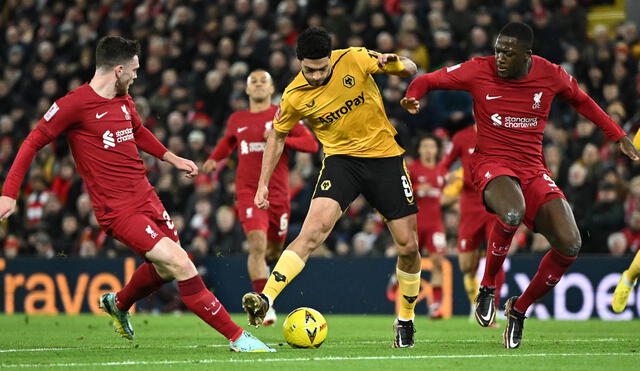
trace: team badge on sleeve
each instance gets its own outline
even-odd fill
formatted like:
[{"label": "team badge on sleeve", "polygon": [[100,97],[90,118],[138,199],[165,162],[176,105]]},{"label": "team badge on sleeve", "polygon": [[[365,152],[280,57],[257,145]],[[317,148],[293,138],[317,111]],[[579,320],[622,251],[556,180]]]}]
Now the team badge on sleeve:
[{"label": "team badge on sleeve", "polygon": [[59,110],[59,106],[54,102],[46,113],[45,112],[44,118],[48,123]]}]

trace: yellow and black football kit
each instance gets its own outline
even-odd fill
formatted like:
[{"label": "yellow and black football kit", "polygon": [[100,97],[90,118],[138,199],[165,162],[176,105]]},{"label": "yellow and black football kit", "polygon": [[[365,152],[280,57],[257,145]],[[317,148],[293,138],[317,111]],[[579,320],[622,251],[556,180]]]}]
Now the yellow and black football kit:
[{"label": "yellow and black football kit", "polygon": [[409,179],[401,156],[405,150],[393,139],[397,133],[387,118],[381,95],[371,74],[384,72],[377,64],[379,53],[362,48],[353,48],[334,50],[331,55],[332,73],[322,86],[310,86],[301,71],[285,90],[273,122],[274,129],[283,133],[288,133],[300,119],[305,119],[323,145],[326,157],[313,197],[328,197],[338,201],[344,211],[360,192],[386,219],[395,219],[418,212]]}]

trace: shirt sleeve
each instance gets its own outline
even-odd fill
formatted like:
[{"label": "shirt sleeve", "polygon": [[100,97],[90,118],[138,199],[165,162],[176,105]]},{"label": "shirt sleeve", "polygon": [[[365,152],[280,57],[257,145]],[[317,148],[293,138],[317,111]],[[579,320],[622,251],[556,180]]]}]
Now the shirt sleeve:
[{"label": "shirt sleeve", "polygon": [[224,135],[216,145],[216,146],[208,158],[217,161],[227,158],[231,155],[237,143],[236,135],[232,134],[236,132],[232,114],[228,119]]},{"label": "shirt sleeve", "polygon": [[291,105],[290,100],[287,94],[285,93],[282,98],[279,106],[274,115],[273,122],[273,128],[277,131],[283,133],[289,133],[302,117],[296,109]]},{"label": "shirt sleeve", "polygon": [[131,98],[128,99],[128,104],[132,113],[132,123],[135,141],[137,146],[145,152],[151,154],[157,158],[162,159],[164,155],[168,150],[153,134],[153,133],[142,124],[140,116],[135,106],[135,104]]},{"label": "shirt sleeve", "polygon": [[451,142],[451,146],[443,159],[439,165],[443,170],[447,171],[451,166],[460,156],[461,150],[461,146],[458,139],[458,136],[454,136]]},{"label": "shirt sleeve", "polygon": [[317,142],[312,134],[309,130],[302,122],[298,122],[293,128],[290,132],[289,135],[285,140],[285,146],[290,149],[306,152],[317,152],[319,146]]},{"label": "shirt sleeve", "polygon": [[597,126],[604,131],[607,136],[614,141],[618,141],[626,134],[614,120],[595,103],[592,98],[587,95],[578,85],[577,80],[570,75],[561,66],[556,66],[556,77],[555,81],[559,81],[559,95],[565,99],[575,108],[577,112],[591,121]]},{"label": "shirt sleeve", "polygon": [[424,74],[414,79],[409,86],[405,96],[413,98],[420,99],[431,90],[459,90],[468,91],[471,89],[473,78],[477,72],[478,64],[473,58],[472,60],[453,66],[440,69],[431,73]]},{"label": "shirt sleeve", "polygon": [[56,138],[68,129],[73,125],[81,121],[81,111],[77,105],[75,99],[75,94],[69,94],[55,101],[40,121],[37,126],[47,137],[52,140]]},{"label": "shirt sleeve", "polygon": [[37,152],[46,145],[52,141],[52,140],[38,125],[27,137],[23,142],[9,171],[2,188],[2,195],[17,199],[20,187],[27,172]]},{"label": "shirt sleeve", "polygon": [[353,47],[349,49],[349,50],[358,65],[362,68],[365,73],[371,74],[384,73],[384,70],[379,67],[377,62],[379,57],[381,53],[361,47]]}]

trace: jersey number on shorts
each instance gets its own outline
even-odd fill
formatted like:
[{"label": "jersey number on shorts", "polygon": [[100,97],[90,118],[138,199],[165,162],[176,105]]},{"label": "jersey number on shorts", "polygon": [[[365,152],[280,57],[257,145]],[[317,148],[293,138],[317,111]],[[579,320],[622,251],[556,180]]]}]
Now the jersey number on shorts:
[{"label": "jersey number on shorts", "polygon": [[170,216],[166,210],[165,209],[162,216],[165,221],[167,226],[169,230],[173,230],[174,228],[174,223],[171,219]]},{"label": "jersey number on shorts", "polygon": [[554,188],[558,188],[556,184],[552,178],[547,174],[543,174],[543,179],[548,182],[549,187]]},{"label": "jersey number on shorts", "polygon": [[411,186],[406,176],[402,175],[404,176],[401,176],[402,183],[404,190],[404,192],[406,197],[409,198],[413,197]]}]

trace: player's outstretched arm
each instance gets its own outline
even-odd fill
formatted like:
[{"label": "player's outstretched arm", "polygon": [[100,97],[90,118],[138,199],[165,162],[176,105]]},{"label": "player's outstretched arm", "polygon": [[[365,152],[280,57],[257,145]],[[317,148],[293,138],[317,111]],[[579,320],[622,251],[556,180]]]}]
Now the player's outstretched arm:
[{"label": "player's outstretched arm", "polygon": [[417,67],[413,61],[408,58],[389,53],[379,55],[377,63],[379,68],[383,70],[387,74],[396,75],[402,77],[410,77],[416,74],[417,70]]},{"label": "player's outstretched arm", "polygon": [[254,202],[256,206],[262,209],[266,209],[269,207],[268,194],[268,184],[274,169],[282,154],[288,133],[283,133],[276,130],[271,130],[267,139],[266,146],[263,154],[261,172],[255,197]]},{"label": "player's outstretched arm", "polygon": [[194,162],[188,159],[183,158],[176,155],[169,151],[168,151],[163,155],[162,159],[167,162],[173,165],[177,169],[185,172],[185,177],[192,178],[198,175],[198,168]]}]

